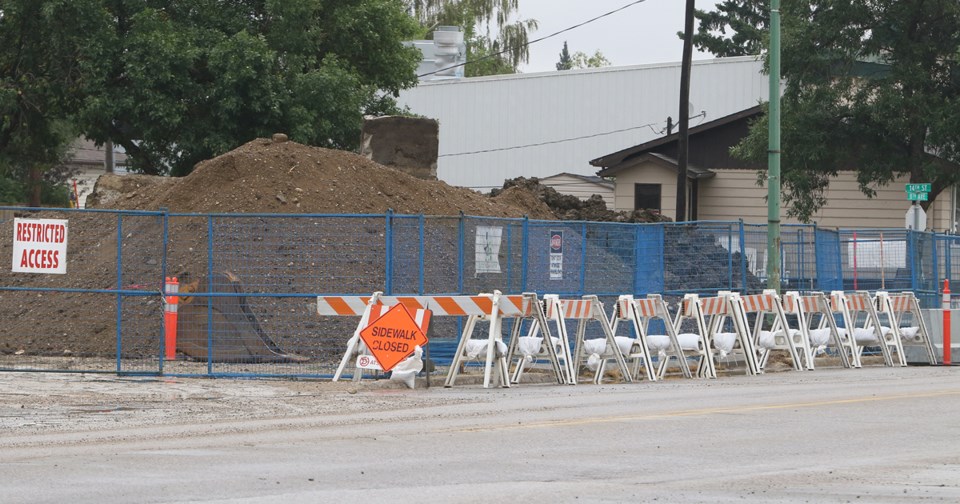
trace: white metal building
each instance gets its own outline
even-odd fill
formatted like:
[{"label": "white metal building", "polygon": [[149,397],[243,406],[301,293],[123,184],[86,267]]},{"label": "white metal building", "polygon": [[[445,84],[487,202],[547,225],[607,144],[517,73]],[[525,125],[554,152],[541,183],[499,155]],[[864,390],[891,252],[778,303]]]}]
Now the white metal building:
[{"label": "white metal building", "polygon": [[[439,120],[439,141],[438,178],[450,184],[485,191],[502,185],[505,179],[521,176],[542,178],[564,172],[582,175],[595,175],[597,170],[589,161],[612,152],[649,141],[664,134],[669,115],[676,124],[679,104],[680,63],[672,63],[472,78],[438,82],[425,82],[400,94],[399,102],[413,113]],[[762,74],[762,62],[753,56],[693,61],[690,95],[691,126],[740,111],[768,99],[768,76]]]}]

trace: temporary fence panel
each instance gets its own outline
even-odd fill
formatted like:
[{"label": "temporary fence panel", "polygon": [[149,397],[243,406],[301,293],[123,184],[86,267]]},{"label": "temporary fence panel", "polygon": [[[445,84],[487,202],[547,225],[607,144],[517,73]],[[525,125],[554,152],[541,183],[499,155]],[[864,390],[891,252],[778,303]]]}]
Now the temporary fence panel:
[{"label": "temporary fence panel", "polygon": [[664,293],[670,295],[683,295],[687,293],[714,293],[719,290],[747,290],[761,287],[751,272],[744,276],[745,267],[742,251],[743,238],[742,227],[739,223],[719,222],[698,222],[690,223],[664,224]]},{"label": "temporary fence panel", "polygon": [[843,289],[843,277],[842,258],[839,231],[815,228],[815,245],[814,252],[817,275],[816,284],[811,290],[822,291],[826,292]]},{"label": "temporary fence panel", "polygon": [[66,371],[157,374],[161,372],[163,303],[161,295],[165,264],[164,247],[165,220],[163,213],[20,208],[11,210],[16,216],[0,223],[0,243],[10,266],[0,269],[0,370]]}]

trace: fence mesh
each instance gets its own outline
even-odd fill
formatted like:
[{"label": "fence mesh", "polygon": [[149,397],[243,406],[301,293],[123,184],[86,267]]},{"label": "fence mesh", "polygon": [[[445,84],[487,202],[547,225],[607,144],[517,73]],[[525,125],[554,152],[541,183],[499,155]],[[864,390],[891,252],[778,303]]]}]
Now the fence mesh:
[{"label": "fence mesh", "polygon": [[[485,292],[556,294],[566,299],[598,294],[608,316],[618,294],[664,294],[674,311],[682,294],[715,295],[718,290],[758,293],[767,283],[767,226],[732,222],[637,224],[526,220],[463,216],[349,215],[174,214],[159,212],[5,209],[0,224],[0,247],[14,261],[15,222],[20,219],[57,219],[69,221],[67,274],[0,273],[0,369],[232,376],[331,376],[360,317],[319,317],[316,296],[367,295],[377,291],[395,295],[475,294]],[[953,279],[960,270],[960,237],[899,230],[828,230],[810,226],[782,226],[780,249],[783,290],[913,290],[926,306],[935,306],[942,278]],[[465,321],[456,317],[435,317],[431,331],[430,356],[440,365],[450,361]],[[164,278],[177,276],[180,292],[177,307],[177,351],[174,359],[166,359]],[[587,338],[603,337],[598,324],[587,324]],[[568,321],[568,333],[575,338],[577,321]]]}]

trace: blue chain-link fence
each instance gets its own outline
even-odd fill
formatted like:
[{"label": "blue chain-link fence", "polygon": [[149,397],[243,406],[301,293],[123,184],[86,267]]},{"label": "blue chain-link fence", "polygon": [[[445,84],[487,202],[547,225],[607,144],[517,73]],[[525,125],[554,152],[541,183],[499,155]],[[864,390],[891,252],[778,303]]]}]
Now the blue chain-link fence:
[{"label": "blue chain-link fence", "polygon": [[[557,294],[566,298],[598,294],[609,312],[617,295],[660,293],[675,301],[686,292],[712,295],[720,289],[752,294],[765,288],[767,264],[767,226],[730,222],[640,224],[550,221],[462,216],[383,215],[195,214],[48,209],[4,208],[8,217],[0,222],[0,250],[14,261],[15,222],[24,219],[61,219],[70,222],[65,274],[16,273],[5,267],[0,274],[0,369],[222,376],[288,376],[323,377],[332,375],[358,322],[358,317],[318,317],[316,296],[387,294],[402,295],[474,294],[482,292]],[[960,237],[899,230],[831,230],[803,225],[785,225],[781,233],[781,272],[783,290],[914,290],[928,307],[936,306],[941,280],[960,274]],[[440,365],[449,359],[463,325],[461,319],[436,317],[432,325],[430,351]],[[177,353],[166,359],[163,286],[167,277],[179,278]]]}]

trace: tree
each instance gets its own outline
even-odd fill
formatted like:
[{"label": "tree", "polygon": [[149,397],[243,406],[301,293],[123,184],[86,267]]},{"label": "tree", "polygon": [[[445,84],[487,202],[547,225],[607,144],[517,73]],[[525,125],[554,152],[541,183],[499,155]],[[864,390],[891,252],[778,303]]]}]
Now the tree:
[{"label": "tree", "polygon": [[562,52],[560,54],[560,59],[556,66],[558,71],[574,69],[597,68],[605,67],[612,64],[598,49],[591,57],[581,51],[577,51],[571,56],[569,52],[567,43],[565,40]]},{"label": "tree", "polygon": [[71,119],[82,98],[78,91],[83,82],[85,70],[96,56],[98,46],[88,40],[89,35],[101,33],[106,26],[105,14],[96,1],[71,0],[6,0],[0,11],[0,82],[0,181],[4,200],[9,203],[27,202],[30,206],[40,206],[43,194],[51,192],[51,169],[61,162],[68,142],[74,138],[75,132]]},{"label": "tree", "polygon": [[[475,76],[516,73],[520,64],[529,61],[529,33],[537,29],[537,21],[532,19],[522,19],[512,20],[519,10],[519,0],[406,0],[408,8],[420,23],[426,35],[439,25],[460,26],[463,30],[467,48],[467,59],[469,63],[465,69],[465,76]],[[491,23],[496,28],[495,33],[491,28]]]},{"label": "tree", "polygon": [[[700,22],[692,42],[699,50],[711,53],[718,57],[728,57],[750,55],[759,55],[767,43],[769,20],[769,0],[726,0],[716,5],[716,11],[695,10],[695,18]],[[681,31],[677,36],[684,37]]]},{"label": "tree", "polygon": [[220,154],[254,138],[285,131],[292,139],[306,144],[348,149],[357,146],[363,114],[394,110],[393,97],[400,89],[414,85],[418,51],[401,43],[413,37],[419,28],[400,3],[388,0],[187,0],[159,3],[130,0],[109,0],[105,2],[112,23],[110,32],[101,38],[102,63],[84,83],[85,100],[78,120],[87,136],[99,142],[110,140],[123,146],[134,169],[151,174],[170,172],[179,176],[190,172],[197,162]]},{"label": "tree", "polygon": [[[824,192],[840,170],[855,169],[861,192],[872,197],[878,187],[891,183],[896,178],[907,174],[911,183],[932,182],[929,204],[945,189],[960,182],[960,173],[944,161],[960,163],[960,6],[956,1],[912,2],[863,0],[825,3],[811,0],[783,3],[782,75],[787,83],[782,102],[782,185],[789,214],[807,222],[825,202]],[[767,156],[767,132],[765,119],[752,124],[749,135],[734,150],[734,155],[763,165]]]},{"label": "tree", "polygon": [[589,68],[600,68],[610,66],[611,62],[597,49],[592,56],[588,56],[585,52],[579,51],[575,52],[572,57],[572,68],[580,69]]},{"label": "tree", "polygon": [[557,64],[556,63],[556,68],[558,71],[569,70],[573,68],[573,61],[570,54],[568,49],[568,45],[566,41],[564,41],[562,50],[560,54],[560,58]]}]

